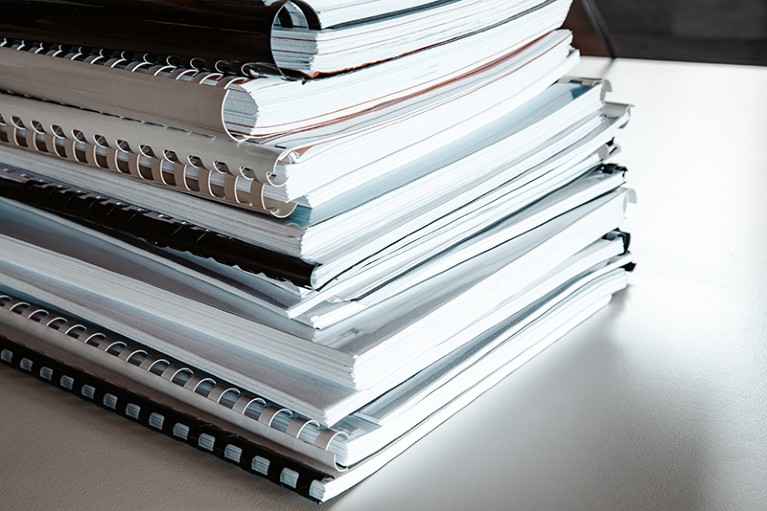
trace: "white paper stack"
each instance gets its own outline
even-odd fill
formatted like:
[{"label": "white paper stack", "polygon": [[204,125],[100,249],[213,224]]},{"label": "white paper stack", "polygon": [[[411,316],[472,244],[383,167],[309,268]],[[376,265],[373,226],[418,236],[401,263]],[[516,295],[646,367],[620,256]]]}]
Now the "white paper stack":
[{"label": "white paper stack", "polygon": [[[217,58],[157,53],[162,38],[144,40],[153,53],[142,54],[118,33],[99,50],[76,45],[78,33],[64,29],[47,39],[22,15],[0,27],[0,134],[0,309],[2,360],[53,384],[317,500],[325,501],[354,486],[601,307],[626,284],[632,264],[627,235],[619,230],[634,194],[625,186],[625,169],[607,161],[618,150],[613,138],[629,119],[629,107],[604,101],[610,84],[566,76],[578,60],[567,31],[557,30],[569,8],[568,0],[525,0],[492,5],[474,0],[435,2],[336,2],[313,0],[252,7],[273,16],[262,35],[272,41],[273,67]],[[157,0],[145,16],[179,14]],[[82,44],[105,39],[95,30]],[[40,0],[39,9],[57,9],[56,3]],[[216,32],[215,15],[206,30]]]}]

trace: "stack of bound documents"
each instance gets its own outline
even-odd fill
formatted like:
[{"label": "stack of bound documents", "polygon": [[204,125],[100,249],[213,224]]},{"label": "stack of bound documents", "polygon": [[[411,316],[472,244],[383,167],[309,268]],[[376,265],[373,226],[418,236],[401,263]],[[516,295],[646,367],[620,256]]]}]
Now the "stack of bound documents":
[{"label": "stack of bound documents", "polygon": [[225,2],[0,0],[5,15],[0,24],[0,344],[3,362],[320,502],[333,498],[364,479],[603,306],[627,284],[629,236],[619,230],[633,193],[625,187],[625,169],[608,161],[618,148],[612,139],[629,118],[629,107],[604,101],[609,83],[567,76],[579,59],[568,32],[561,29],[570,0],[516,0],[507,2],[402,0]]}]

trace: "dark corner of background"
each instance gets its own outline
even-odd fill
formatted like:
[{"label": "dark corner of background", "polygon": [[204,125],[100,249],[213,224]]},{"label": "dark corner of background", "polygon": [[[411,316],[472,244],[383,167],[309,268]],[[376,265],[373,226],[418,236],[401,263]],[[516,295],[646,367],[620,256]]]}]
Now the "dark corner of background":
[{"label": "dark corner of background", "polygon": [[[767,65],[767,2],[762,0],[645,0],[638,2],[623,0],[574,0],[565,27],[574,32],[574,45],[586,56],[610,56],[605,40],[610,40],[616,57],[753,65]],[[604,34],[600,34],[599,24],[595,23],[594,14],[604,20]],[[590,15],[589,8],[595,11]]]}]

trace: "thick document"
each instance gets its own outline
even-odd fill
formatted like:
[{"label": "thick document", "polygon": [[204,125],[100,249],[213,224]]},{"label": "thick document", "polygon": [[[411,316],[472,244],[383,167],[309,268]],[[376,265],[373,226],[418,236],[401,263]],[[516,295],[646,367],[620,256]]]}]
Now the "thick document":
[{"label": "thick document", "polygon": [[212,454],[317,501],[330,499],[361,481],[501,379],[519,367],[606,304],[612,295],[626,286],[626,270],[631,266],[629,254],[610,257],[609,244],[625,245],[619,232],[582,254],[593,266],[510,320],[504,328],[490,333],[474,346],[444,360],[329,428],[211,374],[93,324],[9,291],[0,291],[0,323],[5,326],[0,342],[0,360],[45,381],[175,439]]},{"label": "thick document", "polygon": [[181,3],[167,0],[92,1],[4,0],[0,4],[4,14],[0,23],[0,36],[28,42],[34,41],[64,46],[77,51],[90,48],[112,56],[122,56],[129,53],[141,58],[168,65],[179,63],[191,67],[251,74],[280,71],[312,76],[349,70],[454,41],[512,23],[529,25],[538,12],[557,2],[562,6],[548,17],[549,31],[561,26],[570,3],[559,0],[514,0],[498,4],[472,0],[413,2],[328,2],[321,0],[236,1],[196,0]]},{"label": "thick document", "polygon": [[[352,267],[320,289],[292,293],[280,279],[285,278],[297,286],[309,286],[310,272],[317,268],[301,260],[270,252],[252,244],[211,231],[167,215],[141,209],[133,205],[90,191],[77,190],[18,170],[0,169],[0,195],[56,214],[98,232],[117,237],[136,245],[141,241],[145,250],[159,249],[158,254],[205,278],[235,283],[233,292],[283,317],[293,319],[318,329],[326,328],[404,291],[420,282],[452,268],[473,256],[481,245],[483,251],[494,245],[481,240],[498,229],[491,229],[501,216],[511,214],[540,201],[526,213],[519,213],[518,220],[505,230],[507,236],[527,230],[587,199],[596,197],[624,183],[623,170],[615,165],[599,165],[599,155],[591,155],[551,174],[531,173],[511,185],[501,186],[492,194],[446,216],[419,232],[414,232],[379,253]],[[580,188],[580,198],[570,197],[560,202],[545,197],[568,183],[576,184],[568,189]],[[451,257],[438,267],[428,261],[441,253]],[[395,291],[385,285],[399,278]]]},{"label": "thick document", "polygon": [[[243,269],[261,272],[274,279],[286,279],[298,286],[315,290],[313,300],[321,300],[321,290],[339,298],[339,285],[348,286],[350,278],[361,279],[362,273],[383,262],[382,256],[374,255],[396,242],[416,258],[426,246],[412,243],[443,230],[445,242],[454,243],[495,221],[501,208],[509,214],[584,173],[612,153],[611,139],[627,114],[625,108],[617,107],[609,116],[598,115],[591,121],[561,137],[549,140],[545,146],[482,179],[482,174],[493,170],[493,165],[481,165],[488,159],[475,157],[468,163],[461,160],[441,170],[377,198],[372,202],[314,226],[300,227],[286,223],[267,222],[258,217],[221,208],[198,199],[194,201],[148,185],[125,186],[119,176],[87,174],[72,164],[63,165],[51,159],[31,160],[23,153],[4,153],[0,160],[15,164],[3,171],[3,194],[60,213],[141,237],[152,243],[238,265]],[[461,167],[477,171],[454,173],[454,183],[441,194],[434,194],[442,174]],[[425,190],[431,190],[433,196],[414,209],[398,207],[396,200],[410,196],[419,199]],[[447,229],[466,215],[475,216],[474,227],[459,234]],[[385,215],[396,228],[376,224],[379,215]],[[490,153],[506,158],[505,143]],[[361,223],[371,223],[371,229],[353,229]],[[313,239],[323,243],[314,249]],[[479,177],[479,184],[467,186]],[[384,273],[393,275],[394,267]],[[347,294],[355,291],[345,286]],[[299,296],[309,299],[305,291]]]},{"label": "thick document", "polygon": [[[196,279],[182,268],[109,238],[97,237],[90,241],[85,230],[57,237],[67,222],[20,211],[12,213],[12,203],[3,208],[18,219],[12,224],[6,223],[0,241],[7,256],[0,264],[7,284],[79,315],[85,315],[125,336],[152,339],[146,343],[173,356],[199,363],[236,383],[261,390],[263,395],[325,424],[331,424],[475,338],[484,331],[494,328],[538,297],[562,284],[555,281],[537,284],[558,261],[571,256],[622,223],[630,192],[615,190],[495,247],[514,232],[514,215],[477,244],[461,248],[471,258],[413,286],[322,331],[282,318],[207,280]],[[416,275],[437,269],[450,258],[441,257],[430,266],[415,267]],[[276,372],[280,378],[262,378]]]},{"label": "thick document", "polygon": [[[584,159],[610,141],[629,116],[627,107],[603,103],[603,84],[562,83],[549,87],[526,104],[487,124],[464,118],[453,127],[394,152],[394,145],[380,144],[370,153],[343,158],[350,168],[371,160],[356,171],[337,177],[340,170],[327,168],[316,158],[308,158],[305,164],[293,163],[288,168],[308,167],[298,176],[291,172],[286,187],[296,179],[319,187],[305,195],[306,205],[298,205],[285,220],[264,218],[171,192],[175,190],[210,198],[253,211],[254,205],[229,201],[219,193],[235,182],[266,195],[281,192],[282,188],[212,169],[217,166],[203,162],[194,166],[153,160],[142,155],[37,132],[33,121],[25,121],[24,127],[0,121],[0,141],[26,151],[36,151],[70,161],[95,163],[86,167],[60,164],[51,159],[34,159],[9,151],[2,161],[87,190],[98,191],[140,207],[187,220],[223,234],[239,238],[274,251],[324,265],[315,280],[322,283],[372,253],[360,236],[370,236],[381,249],[385,240],[396,241],[394,231],[404,234],[405,227],[415,230],[472,201],[550,159],[549,170],[566,163],[565,154],[578,154],[572,158]],[[44,116],[49,106],[0,94],[0,110],[9,121],[22,110],[10,108],[11,103],[40,107],[37,113]],[[331,142],[332,147],[316,155],[330,163],[334,155],[354,151],[354,145]],[[115,125],[115,136],[123,136],[129,149],[136,146],[131,139],[131,122],[127,126]],[[371,223],[373,230],[357,230],[359,223]],[[157,180],[151,178],[157,169],[163,169]],[[206,175],[203,187],[195,176]],[[140,182],[129,186],[126,176]],[[378,218],[387,218],[387,223],[375,223]],[[396,124],[386,135],[397,133]]]},{"label": "thick document", "polygon": [[[470,81],[487,66],[509,64],[551,53],[551,40],[567,39],[568,31],[550,32],[557,26],[544,21],[510,32],[502,27],[374,66],[320,79],[303,80],[289,79],[279,74],[234,75],[188,67],[96,55],[0,39],[0,88],[20,94],[138,120],[210,135],[226,135],[236,139],[264,138],[295,130],[324,125],[377,107],[420,95],[436,87],[446,87],[456,80]],[[564,0],[557,0],[561,5],[551,5],[564,13]]]},{"label": "thick document", "polygon": [[[291,216],[299,203],[325,203],[357,188],[351,182],[363,176],[368,181],[381,177],[422,158],[461,143],[469,136],[479,136],[491,124],[502,123],[504,131],[515,130],[513,112],[543,92],[575,64],[578,56],[570,51],[567,34],[557,34],[539,43],[550,50],[539,56],[535,48],[488,68],[481,73],[391,105],[310,130],[291,133],[270,141],[237,143],[226,138],[202,135],[8,94],[0,94],[0,142],[28,150],[34,150],[108,171],[278,217]],[[329,196],[324,189],[319,200],[308,196],[314,190],[337,185],[337,191]],[[560,95],[573,95],[560,90]]]}]

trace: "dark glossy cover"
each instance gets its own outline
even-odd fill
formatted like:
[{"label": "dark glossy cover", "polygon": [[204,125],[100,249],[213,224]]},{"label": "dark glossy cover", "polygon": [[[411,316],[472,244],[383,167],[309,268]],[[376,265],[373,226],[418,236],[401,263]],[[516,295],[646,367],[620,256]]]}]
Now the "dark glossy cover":
[{"label": "dark glossy cover", "polygon": [[0,196],[20,202],[65,217],[96,230],[108,230],[110,234],[137,237],[155,246],[169,248],[212,259],[230,266],[237,266],[243,270],[255,273],[262,273],[271,278],[288,280],[299,286],[309,286],[316,265],[291,256],[280,254],[244,241],[220,234],[172,217],[143,209],[93,192],[74,189],[48,182],[43,179],[0,174]]},{"label": "dark glossy cover", "polygon": [[[0,36],[9,38],[77,46],[144,52],[154,54],[275,64],[271,53],[270,34],[275,18],[279,15],[283,24],[290,24],[290,18],[283,8],[287,0],[268,2],[260,0],[5,0],[0,0]],[[300,1],[292,3],[302,9],[310,25],[319,23],[310,8]]]}]

